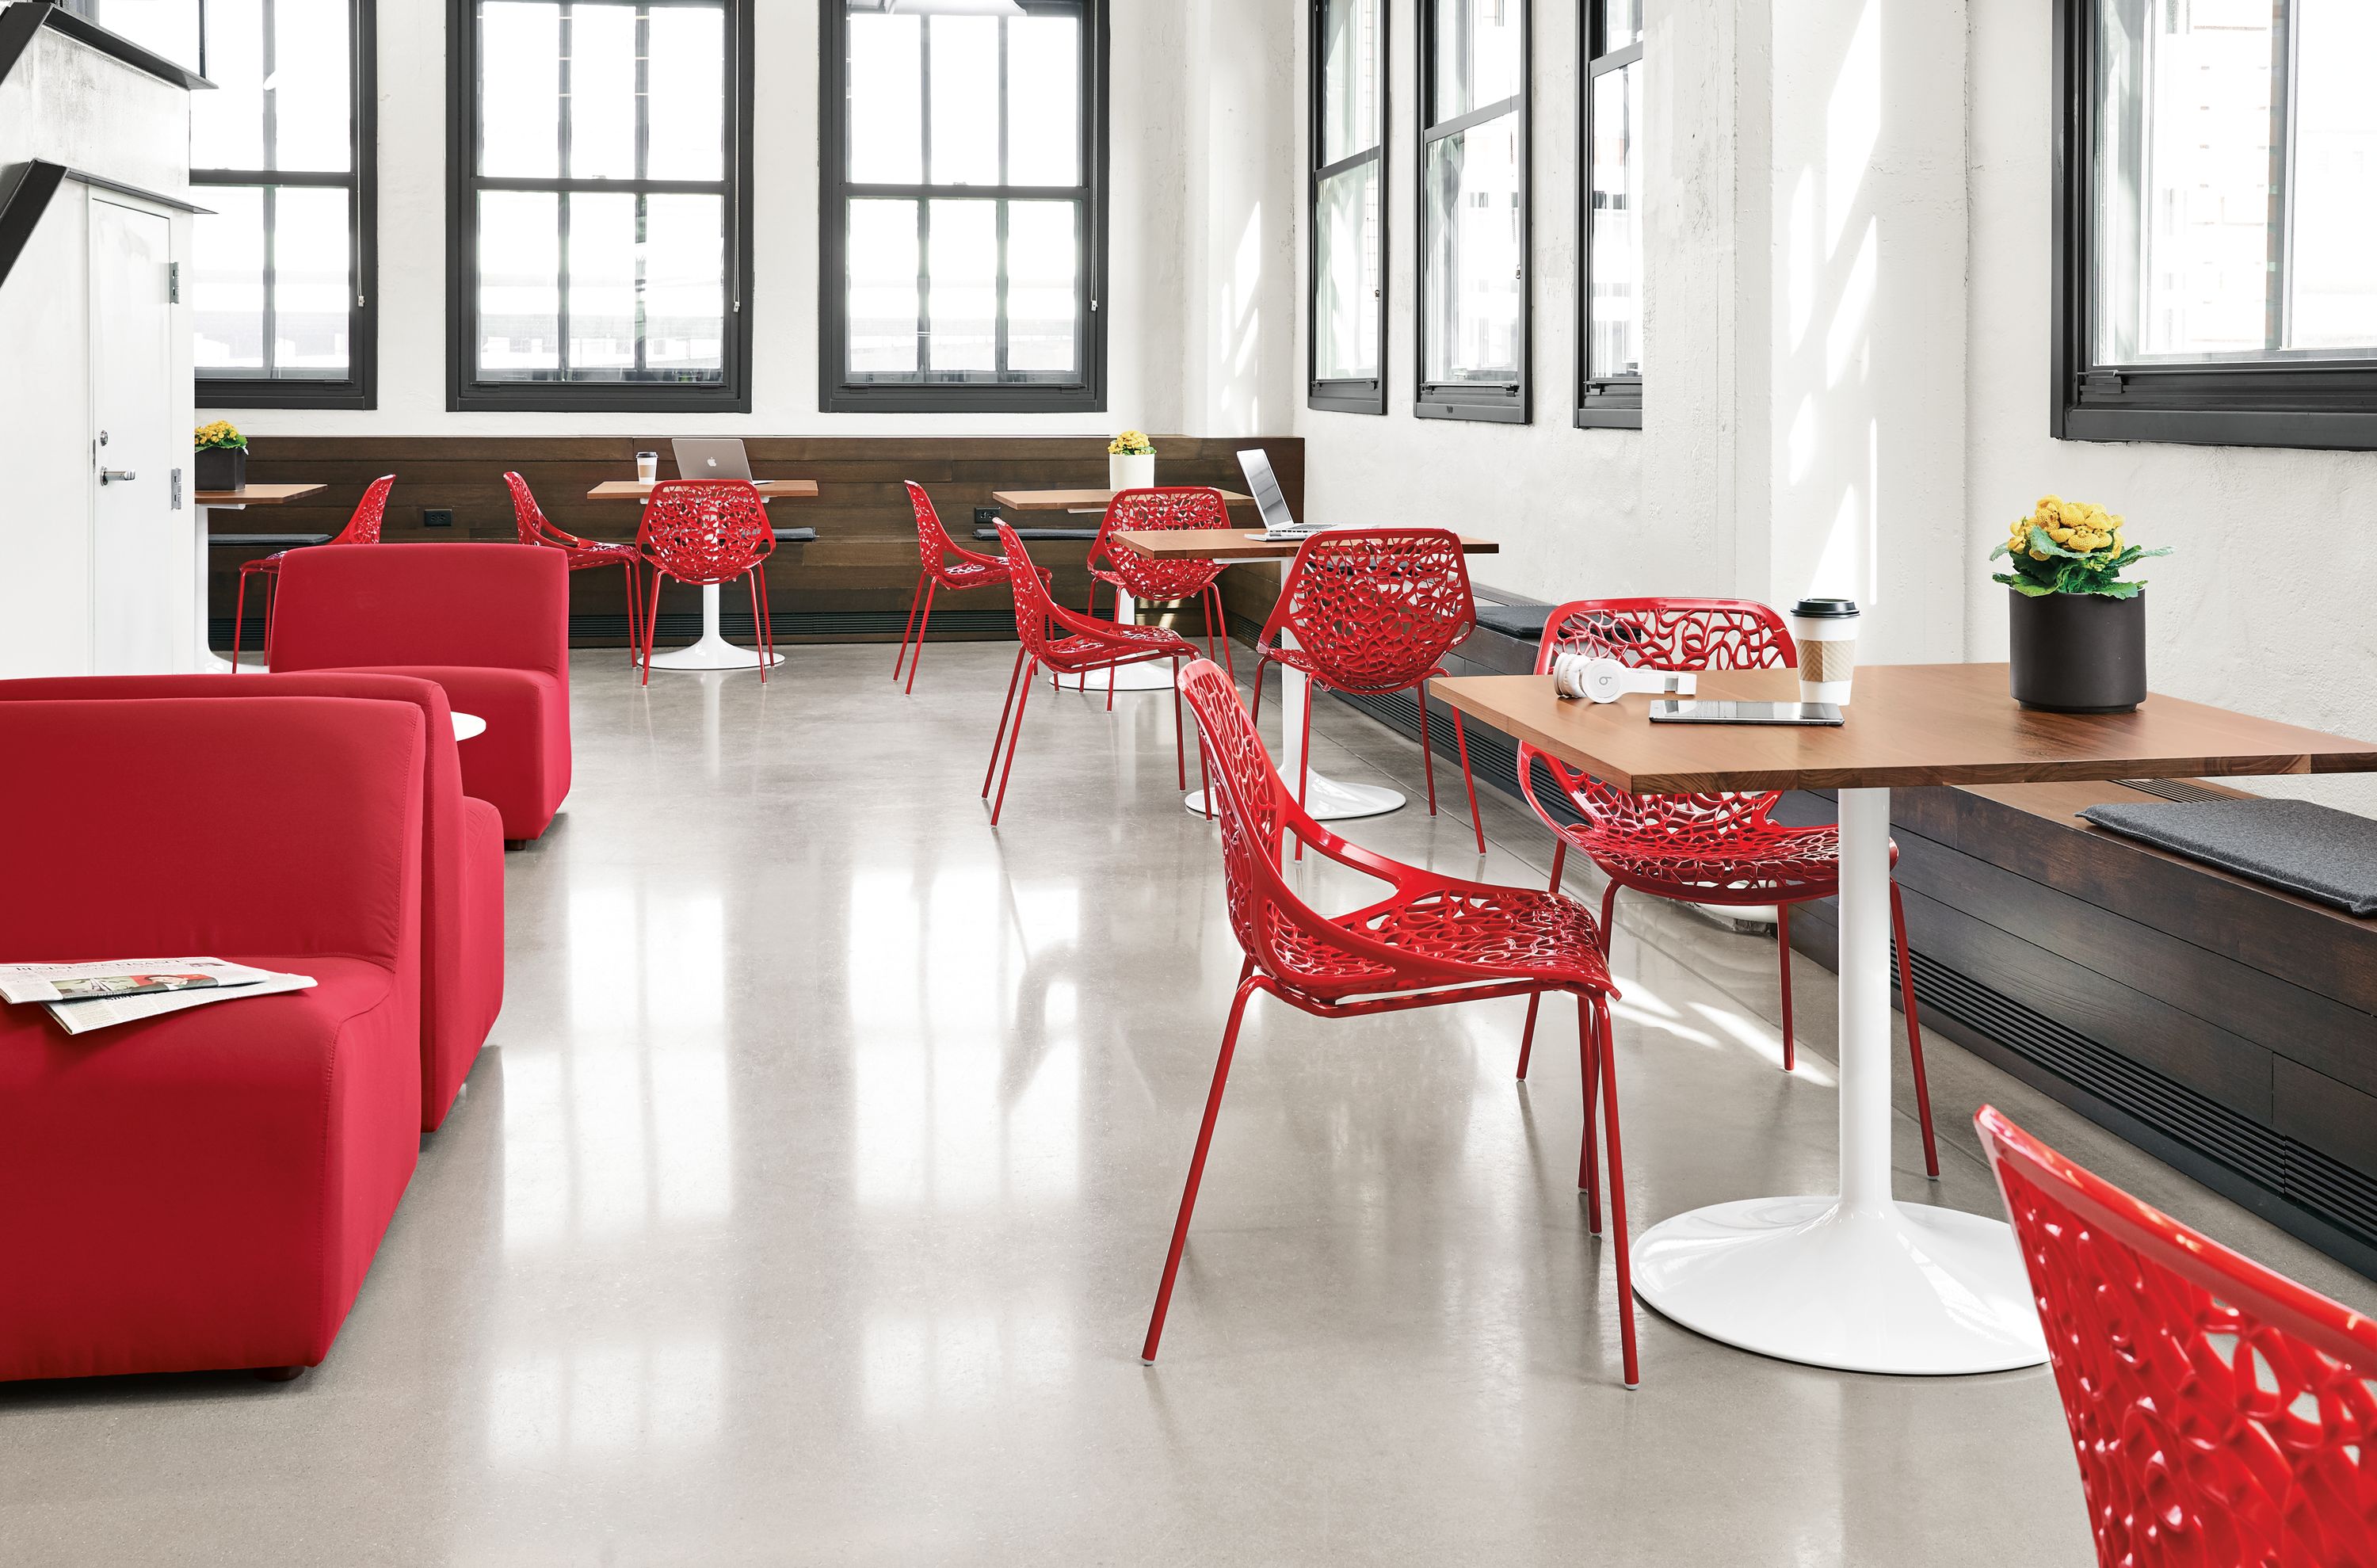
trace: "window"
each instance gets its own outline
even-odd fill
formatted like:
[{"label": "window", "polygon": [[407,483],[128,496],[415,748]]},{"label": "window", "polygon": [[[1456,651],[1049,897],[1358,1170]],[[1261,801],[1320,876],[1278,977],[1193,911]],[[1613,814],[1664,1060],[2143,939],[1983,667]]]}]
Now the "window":
[{"label": "window", "polygon": [[372,407],[374,384],[373,8],[371,0],[100,0],[84,9],[93,19],[200,72],[217,90],[190,95],[191,200],[206,211],[196,219],[190,279],[197,403],[205,407]]},{"label": "window", "polygon": [[1387,412],[1383,361],[1387,317],[1386,286],[1382,265],[1386,244],[1384,133],[1388,119],[1386,72],[1388,0],[1316,0],[1312,28],[1311,235],[1309,316],[1309,406],[1315,409],[1380,414]]},{"label": "window", "polygon": [[1105,13],[1098,0],[826,0],[822,6],[820,399],[826,410],[1095,410],[1104,408]]},{"label": "window", "polygon": [[2361,0],[2059,0],[2060,126],[2053,434],[2067,438],[2377,449],[2377,102],[2361,79],[2377,49],[2377,8]]},{"label": "window", "polygon": [[1525,423],[1529,418],[1528,174],[1526,0],[1421,0],[1420,75],[1421,123],[1418,387],[1415,413],[1421,416]]},{"label": "window", "polygon": [[1642,426],[1642,150],[1636,136],[1642,79],[1642,0],[1585,0],[1581,79],[1587,83],[1579,126],[1581,138],[1579,365],[1581,376],[1575,422],[1580,426]]},{"label": "window", "polygon": [[452,25],[451,153],[449,407],[455,409],[749,411],[749,0],[456,0]]}]

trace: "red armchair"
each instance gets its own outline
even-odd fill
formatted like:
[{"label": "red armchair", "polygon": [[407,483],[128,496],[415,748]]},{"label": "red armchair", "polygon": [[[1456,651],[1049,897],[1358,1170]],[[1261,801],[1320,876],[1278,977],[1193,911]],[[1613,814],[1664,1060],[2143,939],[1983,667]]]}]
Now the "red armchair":
[{"label": "red armchair", "polygon": [[567,563],[560,551],[509,543],[395,545],[374,550],[294,551],[282,566],[272,666],[277,670],[364,669],[425,678],[443,687],[453,708],[485,718],[489,728],[460,749],[463,789],[497,808],[507,842],[522,843],[542,836],[569,788],[571,770],[567,640]]},{"label": "red armchair", "polygon": [[501,1008],[504,976],[504,884],[502,831],[497,812],[488,802],[464,796],[448,702],[442,688],[430,681],[373,673],[316,672],[303,674],[67,677],[0,681],[0,702],[285,696],[345,698],[401,702],[419,708],[425,724],[421,939],[421,1031],[422,1128],[432,1131],[444,1121]]},{"label": "red armchair", "polygon": [[424,724],[418,710],[390,702],[281,698],[0,703],[0,754],[39,763],[0,770],[0,820],[41,825],[9,845],[9,897],[0,900],[0,952],[23,962],[205,954],[315,976],[313,989],[207,1006],[75,1038],[36,1007],[0,1008],[0,1375],[6,1379],[317,1365],[329,1350],[417,1160],[420,1112],[418,945]]}]

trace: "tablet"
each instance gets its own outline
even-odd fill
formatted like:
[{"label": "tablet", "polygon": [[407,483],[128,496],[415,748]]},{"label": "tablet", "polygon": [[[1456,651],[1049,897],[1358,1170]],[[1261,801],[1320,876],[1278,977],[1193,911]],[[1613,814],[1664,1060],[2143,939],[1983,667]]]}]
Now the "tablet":
[{"label": "tablet", "polygon": [[1841,708],[1836,704],[1730,700],[1660,700],[1651,705],[1652,723],[1839,727],[1845,723]]}]

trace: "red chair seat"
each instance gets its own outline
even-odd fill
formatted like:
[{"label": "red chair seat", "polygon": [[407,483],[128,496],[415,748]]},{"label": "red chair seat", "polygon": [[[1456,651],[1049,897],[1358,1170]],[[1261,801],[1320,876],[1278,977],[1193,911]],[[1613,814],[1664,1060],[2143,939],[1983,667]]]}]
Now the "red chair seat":
[{"label": "red chair seat", "polygon": [[[1514,888],[1448,881],[1424,892],[1404,894],[1334,919],[1335,927],[1416,957],[1475,966],[1479,982],[1499,981],[1522,974],[1538,976],[1547,985],[1611,988],[1595,921],[1586,910],[1567,898]],[[1335,1002],[1352,996],[1439,988],[1447,984],[1441,976],[1412,976],[1331,945],[1309,933],[1275,928],[1272,938],[1284,964],[1281,978],[1309,999]]]}]

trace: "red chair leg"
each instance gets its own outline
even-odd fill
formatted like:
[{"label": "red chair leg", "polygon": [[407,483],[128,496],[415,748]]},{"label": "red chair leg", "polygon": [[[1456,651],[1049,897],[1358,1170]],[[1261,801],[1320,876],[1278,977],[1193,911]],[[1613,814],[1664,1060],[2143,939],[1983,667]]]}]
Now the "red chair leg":
[{"label": "red chair leg", "polygon": [[1606,1006],[1595,1007],[1580,997],[1581,1022],[1592,1022],[1581,1015],[1589,1013],[1597,1018],[1600,1039],[1600,1081],[1606,1134],[1610,1219],[1616,1260],[1617,1287],[1620,1315],[1624,1385],[1630,1390],[1640,1386],[1640,1375],[1622,1167],[1622,1148],[1615,1065],[1614,1037]]},{"label": "red chair leg", "polygon": [[1208,1098],[1141,1355],[1142,1364],[1153,1364],[1155,1359],[1177,1272],[1239,1032],[1248,1000],[1258,988],[1250,978],[1239,985],[1225,1028]]},{"label": "red chair leg", "polygon": [[1226,671],[1235,685],[1235,666],[1226,618],[1226,610],[1216,581],[1207,587],[1212,607],[1208,625],[1213,636],[1218,637]]},{"label": "red chair leg", "polygon": [[1580,1009],[1580,1054],[1583,1121],[1578,1187],[1586,1195],[1589,1234],[1599,1235],[1602,1229],[1596,1117],[1598,1109],[1601,1039],[1596,1022]]},{"label": "red chair leg", "polygon": [[764,629],[761,623],[757,568],[745,574],[752,607],[753,628],[761,685],[767,684],[770,661],[765,644]]},{"label": "red chair leg", "polygon": [[910,642],[914,635],[917,615],[922,604],[928,575],[920,570],[912,596],[911,611],[904,627],[898,654],[895,658],[894,682],[899,681],[905,664]]},{"label": "red chair leg", "polygon": [[1013,710],[1016,691],[1023,675],[1027,651],[1020,647],[1010,676],[1010,684],[998,724],[980,795],[985,798],[988,796],[992,777],[997,768],[1004,743],[1009,719]]},{"label": "red chair leg", "polygon": [[1792,999],[1791,953],[1787,903],[1777,903],[1778,943],[1781,983],[1780,987],[1783,1037],[1783,1065],[1786,1071],[1795,1071],[1796,1058]]},{"label": "red chair leg", "polygon": [[262,652],[269,668],[270,664],[277,603],[277,572],[268,573],[265,585],[264,638]]},{"label": "red chair leg", "polygon": [[765,652],[770,664],[775,662],[772,630],[772,613],[763,559],[757,567],[760,629]]},{"label": "red chair leg", "polygon": [[[1299,750],[1299,772],[1297,796],[1299,808],[1305,807],[1308,796],[1313,691],[1308,685],[1308,699],[1304,712],[1302,726],[1302,739]],[[1298,862],[1304,857],[1304,839],[1298,834],[1295,857]]]},{"label": "red chair leg", "polygon": [[664,573],[655,565],[651,572],[651,586],[645,620],[646,629],[645,654],[643,663],[642,684],[648,688],[652,659],[658,604]]},{"label": "red chair leg", "polygon": [[1893,931],[1898,954],[1902,997],[1928,1176],[1936,1180],[1940,1173],[1930,1107],[1909,946],[1899,887],[1893,877],[1891,886]]},{"label": "red chair leg", "polygon": [[639,585],[638,581],[635,563],[629,559],[620,561],[627,582],[627,614],[630,641],[631,670],[639,661],[641,639],[639,628]]},{"label": "red chair leg", "polygon": [[1475,789],[1465,742],[1465,731],[1459,710],[1451,710],[1455,728],[1457,748],[1472,815],[1477,852],[1482,856],[1487,853]]},{"label": "red chair leg", "polygon": [[238,578],[234,618],[234,640],[232,665],[233,672],[237,671],[241,655],[245,594],[246,584],[250,574],[243,568]]},{"label": "red chair leg", "polygon": [[1020,747],[1021,733],[1033,683],[1028,680],[1022,684],[1015,712],[1013,724],[1009,736],[1006,762],[1001,772],[997,793],[993,805],[990,825],[997,828],[1003,807],[1003,801],[1015,758]]},{"label": "red chair leg", "polygon": [[[1542,994],[1538,992],[1530,995],[1516,1076],[1523,1080],[1527,1076],[1531,1056],[1533,1032],[1536,1023]],[[1559,892],[1563,876],[1567,840],[1563,838],[1557,842],[1547,891],[1556,893]]]},{"label": "red chair leg", "polygon": [[1599,930],[1604,960],[1607,961],[1614,940],[1614,907],[1619,886],[1613,878],[1607,885],[1602,905]]},{"label": "red chair leg", "polygon": [[902,694],[912,694],[914,685],[929,626],[929,619],[938,586],[938,580],[928,581],[926,587],[921,618],[917,628],[914,646],[908,662],[906,684]]},{"label": "red chair leg", "polygon": [[1182,702],[1179,685],[1180,666],[1178,657],[1175,655],[1171,660],[1173,675],[1173,691],[1176,723],[1176,756],[1177,766],[1179,789],[1186,792],[1186,748]]},{"label": "red chair leg", "polygon": [[1432,750],[1425,690],[1424,687],[1415,689],[1418,700],[1419,726],[1429,814],[1433,817],[1437,812],[1437,804],[1433,783]]}]

